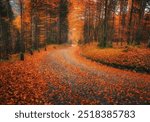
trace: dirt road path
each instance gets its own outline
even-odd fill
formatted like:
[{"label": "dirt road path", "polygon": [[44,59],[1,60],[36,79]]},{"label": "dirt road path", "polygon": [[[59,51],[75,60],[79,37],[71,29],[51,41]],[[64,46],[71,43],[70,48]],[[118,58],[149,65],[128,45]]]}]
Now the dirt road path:
[{"label": "dirt road path", "polygon": [[93,62],[82,57],[79,52],[79,47],[70,47],[63,49],[57,49],[49,53],[43,60],[40,68],[41,72],[51,72],[44,76],[44,80],[46,80],[49,89],[46,95],[48,98],[49,103],[54,104],[150,104],[150,75],[146,74],[142,74],[129,71],[126,71],[105,66],[101,64],[97,64],[96,62]]}]

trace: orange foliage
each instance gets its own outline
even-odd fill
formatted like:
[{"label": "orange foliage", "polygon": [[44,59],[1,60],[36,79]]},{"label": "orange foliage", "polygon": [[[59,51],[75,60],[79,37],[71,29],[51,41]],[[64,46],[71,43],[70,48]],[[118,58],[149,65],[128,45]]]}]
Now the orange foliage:
[{"label": "orange foliage", "polygon": [[14,24],[16,28],[20,30],[21,26],[20,22],[21,24],[20,17],[21,16],[17,16],[13,21],[13,26]]},{"label": "orange foliage", "polygon": [[119,49],[110,48],[106,49],[100,49],[98,48],[96,42],[95,44],[91,44],[84,46],[82,50],[82,54],[86,57],[99,62],[110,65],[119,67],[124,68],[126,67],[128,70],[128,68],[134,70],[139,70],[143,72],[149,72],[150,70],[150,62],[149,64],[150,58],[150,50],[145,48],[128,47]]},{"label": "orange foliage", "polygon": [[82,20],[83,18],[82,19],[84,12],[84,4],[82,0],[82,2],[79,0],[71,0],[70,3],[71,1],[71,5],[69,9],[69,14],[68,18],[69,22],[69,32],[70,30],[69,35],[69,39],[73,42],[71,43],[76,43],[83,38],[82,35],[83,37],[82,33],[83,35],[83,27],[84,21]]},{"label": "orange foliage", "polygon": [[[44,96],[44,92],[47,88],[46,83],[43,79],[42,76],[38,70],[39,65],[42,59],[47,53],[43,51],[39,52],[41,53],[35,52],[33,56],[25,55],[26,58],[24,62],[20,61],[5,62],[1,62],[0,65],[0,104],[45,104],[47,103],[47,99]],[[49,51],[53,49],[52,47],[49,47]]]},{"label": "orange foliage", "polygon": [[62,104],[149,104],[150,93],[148,92],[150,84],[149,80],[150,76],[144,74],[140,74],[112,68],[101,65],[91,61],[84,58],[79,55],[80,51],[77,47],[68,47],[50,46],[47,52],[42,51],[39,53],[35,52],[33,56],[27,56],[24,62],[19,61],[7,62],[0,62],[0,104]]}]

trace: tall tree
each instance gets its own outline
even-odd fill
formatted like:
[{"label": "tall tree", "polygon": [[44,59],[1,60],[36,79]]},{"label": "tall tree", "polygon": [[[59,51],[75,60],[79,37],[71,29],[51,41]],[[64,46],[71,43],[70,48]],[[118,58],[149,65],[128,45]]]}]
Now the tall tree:
[{"label": "tall tree", "polygon": [[12,46],[11,31],[11,27],[13,16],[12,10],[10,5],[9,0],[1,0],[0,3],[0,9],[1,7],[0,14],[0,58],[8,59],[9,58],[9,54],[11,54],[12,50]]},{"label": "tall tree", "polygon": [[137,7],[138,11],[137,13],[138,15],[138,26],[137,24],[138,28],[137,26],[136,39],[135,37],[136,41],[135,39],[137,45],[139,45],[142,39],[142,29],[143,31],[142,26],[143,28],[142,23],[143,25],[142,21],[143,23],[144,14],[147,2],[149,1],[146,0],[139,0],[138,2],[137,0],[138,9]]},{"label": "tall tree", "polygon": [[67,17],[68,13],[68,0],[60,0],[59,5],[59,43],[63,43],[68,41],[68,15]]}]

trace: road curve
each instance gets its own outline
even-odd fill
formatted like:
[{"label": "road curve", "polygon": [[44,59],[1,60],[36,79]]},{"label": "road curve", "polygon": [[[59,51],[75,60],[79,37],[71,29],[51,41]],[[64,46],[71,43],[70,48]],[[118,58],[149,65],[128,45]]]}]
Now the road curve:
[{"label": "road curve", "polygon": [[44,72],[47,71],[53,73],[56,77],[52,76],[44,77],[48,85],[48,90],[45,94],[47,97],[50,104],[150,104],[150,75],[146,74],[142,74],[129,71],[126,71],[110,67],[88,60],[81,56],[79,51],[79,47],[69,47],[61,49],[56,49],[48,54],[41,63],[40,70]]}]

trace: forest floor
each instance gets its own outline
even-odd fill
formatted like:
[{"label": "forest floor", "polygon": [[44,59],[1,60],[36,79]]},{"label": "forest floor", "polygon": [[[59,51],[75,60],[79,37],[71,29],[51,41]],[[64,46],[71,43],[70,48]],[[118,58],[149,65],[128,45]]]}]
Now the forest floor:
[{"label": "forest floor", "polygon": [[117,47],[115,44],[115,48],[110,48],[102,49],[97,46],[97,43],[91,43],[86,45],[81,48],[82,55],[86,57],[87,58],[100,63],[105,64],[109,66],[110,66],[122,69],[131,70],[137,72],[146,73],[150,73],[150,49],[145,47],[140,47],[140,48],[135,46],[131,46],[125,47],[127,46]]},{"label": "forest floor", "polygon": [[81,51],[79,47],[50,46],[47,51],[36,52],[33,56],[27,55],[25,61],[21,61],[1,62],[0,65],[0,104],[57,104],[55,105],[64,104],[112,104],[150,104],[150,75],[148,74],[137,73],[135,72],[118,69],[94,62],[85,58],[80,55]]}]

